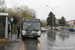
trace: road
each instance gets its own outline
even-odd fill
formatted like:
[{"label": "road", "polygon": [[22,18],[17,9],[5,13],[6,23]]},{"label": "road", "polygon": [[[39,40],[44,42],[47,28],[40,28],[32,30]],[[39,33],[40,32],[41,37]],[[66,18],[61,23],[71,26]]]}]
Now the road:
[{"label": "road", "polygon": [[[41,37],[37,39],[25,39],[21,40],[21,48],[19,49],[26,50],[75,50],[75,42],[74,37],[75,39],[75,34],[67,33],[56,31],[53,33],[49,31],[50,32],[45,32],[41,33]],[[47,35],[48,35],[48,36],[47,37]]]},{"label": "road", "polygon": [[[48,30],[50,31],[44,32],[41,33],[41,37],[40,37],[36,39],[22,39],[24,40],[20,39],[20,42],[14,42],[10,43],[12,42],[8,43],[0,43],[0,50],[75,50],[75,33],[67,32],[65,33],[64,31],[60,32],[62,31],[52,31]],[[12,38],[14,39],[17,38],[17,35],[15,35],[11,36],[16,38]]]}]

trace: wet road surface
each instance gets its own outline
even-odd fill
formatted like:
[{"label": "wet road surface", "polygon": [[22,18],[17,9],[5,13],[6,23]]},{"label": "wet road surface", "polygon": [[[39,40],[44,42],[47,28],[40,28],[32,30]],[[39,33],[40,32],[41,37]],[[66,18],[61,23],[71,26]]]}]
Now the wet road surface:
[{"label": "wet road surface", "polygon": [[[41,37],[37,39],[23,39],[21,43],[23,46],[21,48],[23,48],[22,50],[75,50],[75,40],[74,40],[75,34],[71,34],[71,33],[63,33],[63,32],[59,32],[58,31],[53,34],[50,32],[47,33],[47,32],[45,32],[41,34]],[[49,35],[49,36],[46,36]],[[49,34],[48,33],[49,33]]]},{"label": "wet road surface", "polygon": [[[41,33],[41,37],[40,37],[36,39],[22,39],[24,40],[20,39],[20,42],[16,42],[10,43],[12,42],[8,43],[0,43],[0,50],[75,50],[75,39],[74,41],[75,37],[75,34],[73,33],[66,33],[58,31],[53,31],[55,32],[51,31],[47,31],[49,32],[43,32]],[[12,38],[14,36],[15,38],[14,38],[11,40],[15,40],[16,37],[18,35],[13,35]]]},{"label": "wet road surface", "polygon": [[55,41],[60,43],[64,45],[65,46],[72,48],[75,50],[75,33],[70,33],[72,32],[69,33],[57,32],[56,39]]},{"label": "wet road surface", "polygon": [[16,42],[12,43],[0,43],[0,50],[19,50],[20,44],[19,42]]}]

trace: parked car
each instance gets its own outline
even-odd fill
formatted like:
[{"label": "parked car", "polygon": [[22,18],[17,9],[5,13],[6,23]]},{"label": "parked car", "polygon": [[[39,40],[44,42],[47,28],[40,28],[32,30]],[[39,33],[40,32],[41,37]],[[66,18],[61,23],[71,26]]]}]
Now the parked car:
[{"label": "parked car", "polygon": [[75,30],[75,28],[71,27],[70,29],[69,27],[69,31],[70,31],[74,32]]},{"label": "parked car", "polygon": [[59,28],[62,30],[62,27]]},{"label": "parked car", "polygon": [[60,31],[62,29],[59,27],[57,27],[54,29]]},{"label": "parked car", "polygon": [[55,27],[51,27],[52,31],[54,29],[55,31]]},{"label": "parked car", "polygon": [[46,28],[45,27],[41,27],[41,32],[45,32],[46,30]]}]

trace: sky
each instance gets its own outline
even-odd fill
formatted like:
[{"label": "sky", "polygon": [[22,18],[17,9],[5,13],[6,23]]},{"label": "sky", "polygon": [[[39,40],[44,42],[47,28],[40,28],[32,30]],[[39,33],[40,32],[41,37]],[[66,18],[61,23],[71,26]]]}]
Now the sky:
[{"label": "sky", "polygon": [[[21,5],[25,5],[29,7],[31,10],[31,8],[35,10],[37,15],[37,19],[38,18],[42,20],[46,20],[48,16],[49,12],[51,12],[52,11],[55,15],[56,18],[58,19],[62,17],[63,15],[65,17],[67,21],[72,20],[74,20],[75,18],[75,0],[5,0],[6,6],[9,8],[13,8],[11,7],[17,6],[17,7]],[[53,12],[52,7],[54,10],[54,12]],[[48,5],[50,7],[45,6]],[[50,8],[51,6],[52,8]],[[58,8],[58,6],[59,6],[59,7]],[[55,7],[56,7],[56,8],[55,9]]]}]

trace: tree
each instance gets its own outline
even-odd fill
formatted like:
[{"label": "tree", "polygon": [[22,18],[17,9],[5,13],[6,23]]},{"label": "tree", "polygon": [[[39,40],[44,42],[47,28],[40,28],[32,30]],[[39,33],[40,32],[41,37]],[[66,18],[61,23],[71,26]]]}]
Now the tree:
[{"label": "tree", "polygon": [[[54,14],[51,12],[50,12],[47,19],[47,25],[48,25],[52,27],[53,26],[53,22],[55,27],[56,24],[55,19],[56,19]],[[54,18],[54,23],[53,21]]]},{"label": "tree", "polygon": [[45,22],[41,22],[41,27],[43,27],[47,24]]},{"label": "tree", "polygon": [[59,24],[62,26],[66,25],[66,20],[63,15],[60,20],[59,18]]},{"label": "tree", "polygon": [[33,18],[36,18],[36,11],[34,9],[30,9],[31,14]]},{"label": "tree", "polygon": [[18,15],[14,15],[11,17],[15,19],[14,20],[13,23],[16,24],[19,22],[19,16]]},{"label": "tree", "polygon": [[33,9],[29,9],[28,6],[24,5],[23,5],[19,7],[9,8],[8,8],[7,12],[8,12],[10,17],[11,17],[16,14],[16,16],[17,14],[20,20],[19,21],[20,24],[22,22],[23,18],[36,18],[36,11]]},{"label": "tree", "polygon": [[9,15],[9,17],[13,17],[11,16],[15,15],[15,13],[12,8],[8,8],[7,11]]},{"label": "tree", "polygon": [[5,0],[0,0],[0,12],[7,12],[7,8],[5,2]]}]

